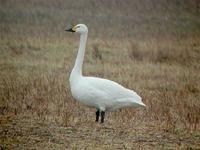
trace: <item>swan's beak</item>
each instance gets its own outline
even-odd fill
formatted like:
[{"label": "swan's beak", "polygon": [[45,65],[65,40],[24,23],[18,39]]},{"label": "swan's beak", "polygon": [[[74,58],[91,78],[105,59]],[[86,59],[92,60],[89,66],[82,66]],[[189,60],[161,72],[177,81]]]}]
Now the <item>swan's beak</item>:
[{"label": "swan's beak", "polygon": [[76,32],[76,28],[78,27],[75,26],[73,27],[71,27],[65,30],[65,31],[72,32]]},{"label": "swan's beak", "polygon": [[74,32],[76,31],[72,28],[68,28],[70,29],[68,29],[64,30],[70,32]]}]

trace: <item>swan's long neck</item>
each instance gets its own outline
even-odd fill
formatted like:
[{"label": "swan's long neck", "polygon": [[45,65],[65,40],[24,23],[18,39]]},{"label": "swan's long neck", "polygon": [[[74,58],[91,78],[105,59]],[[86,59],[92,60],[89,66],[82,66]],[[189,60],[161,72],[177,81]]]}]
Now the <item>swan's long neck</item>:
[{"label": "swan's long neck", "polygon": [[73,74],[80,75],[82,76],[82,68],[84,57],[86,44],[87,38],[88,33],[86,31],[84,34],[83,32],[80,36],[80,41],[79,48],[75,63],[73,70],[72,69]]}]

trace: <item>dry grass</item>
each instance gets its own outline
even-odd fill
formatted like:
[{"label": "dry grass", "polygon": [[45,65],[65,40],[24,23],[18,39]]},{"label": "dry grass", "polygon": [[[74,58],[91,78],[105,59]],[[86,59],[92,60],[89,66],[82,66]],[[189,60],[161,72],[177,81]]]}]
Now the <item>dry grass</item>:
[{"label": "dry grass", "polygon": [[[165,8],[167,1],[159,2],[160,6],[154,7],[154,2],[144,6],[144,2],[135,1],[130,3],[118,3],[114,1],[101,3],[99,2],[94,3],[89,0],[83,4],[87,9],[77,3],[69,1],[73,6],[68,5],[62,0],[55,2],[53,0],[48,3],[40,1],[13,1],[10,7],[11,1],[0,1],[0,14],[1,20],[0,31],[0,147],[7,149],[92,149],[130,149],[134,147],[138,149],[188,149],[199,148],[200,126],[200,54],[199,26],[198,13],[191,8],[196,8],[195,1],[187,2],[187,5],[172,2]],[[107,113],[105,125],[99,125],[94,122],[95,116],[95,109],[87,107],[75,101],[71,96],[68,82],[69,74],[75,58],[78,41],[78,37],[72,34],[63,33],[66,17],[68,22],[72,22],[76,17],[78,21],[85,22],[90,26],[90,32],[84,67],[84,74],[106,78],[116,81],[129,88],[133,89],[142,96],[149,109],[126,108],[115,112]],[[162,14],[167,14],[168,21],[163,20]],[[107,8],[107,3],[113,4],[111,10]],[[134,15],[131,14],[134,6]],[[78,13],[81,9],[82,14]]]},{"label": "dry grass", "polygon": [[[152,140],[157,132],[162,135],[168,133],[175,135],[190,133],[193,132],[192,137],[196,135],[199,131],[200,118],[198,114],[200,113],[199,92],[200,88],[198,83],[200,79],[198,75],[199,73],[199,49],[190,49],[188,58],[177,57],[176,60],[170,57],[173,55],[170,52],[164,53],[165,59],[159,54],[162,48],[158,49],[157,47],[165,47],[166,42],[139,41],[134,41],[138,44],[138,48],[134,51],[132,42],[124,42],[124,44],[116,46],[117,40],[107,46],[107,41],[100,41],[101,45],[97,46],[90,40],[86,54],[84,73],[88,75],[98,76],[108,78],[118,82],[129,88],[134,89],[143,97],[144,101],[148,106],[147,110],[127,108],[116,112],[109,113],[106,117],[106,126],[115,130],[138,130],[144,134],[149,130],[154,130]],[[10,48],[4,55],[4,62],[1,74],[1,115],[17,118],[21,116],[24,121],[31,119],[31,122],[41,122],[45,124],[51,123],[55,123],[60,126],[71,127],[76,128],[76,126],[86,126],[89,128],[95,126],[94,119],[94,110],[86,107],[74,101],[71,96],[68,84],[68,79],[75,53],[73,50],[75,46],[71,46],[67,53],[67,44],[61,42],[56,46],[50,43],[44,46],[44,50],[41,48],[32,53],[27,52],[17,53]],[[174,56],[179,56],[179,50],[188,46],[192,39],[185,39],[180,42],[167,39],[168,43],[171,43],[174,54]],[[88,146],[93,147],[106,141],[102,142]],[[186,59],[189,64],[184,64],[183,59]],[[32,42],[31,47],[37,47]],[[194,43],[199,41],[192,38]],[[127,135],[130,139],[134,135]],[[147,49],[152,50],[151,55]],[[11,144],[4,141],[7,146]],[[79,131],[84,133],[90,131]],[[56,53],[55,49],[60,49]],[[197,55],[194,55],[195,51]],[[97,130],[100,130],[98,126]]]}]

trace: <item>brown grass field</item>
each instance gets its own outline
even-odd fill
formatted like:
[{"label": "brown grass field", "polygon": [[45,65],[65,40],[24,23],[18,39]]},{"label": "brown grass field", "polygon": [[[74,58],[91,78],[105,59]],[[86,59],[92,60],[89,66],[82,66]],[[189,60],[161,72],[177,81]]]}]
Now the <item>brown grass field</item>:
[{"label": "brown grass field", "polygon": [[[92,149],[176,149],[200,149],[200,18],[200,4],[198,0],[183,1],[179,0],[170,1],[164,0],[126,0],[122,1],[114,0],[106,1],[80,0],[76,1],[68,0],[47,1],[37,0],[0,0],[0,150],[15,149],[57,149]],[[79,35],[67,33],[63,31],[68,24],[85,23],[89,28],[89,36],[84,64],[84,75],[96,76],[113,80],[128,88],[135,90],[143,99],[148,108],[126,108],[107,113],[104,124],[95,123],[95,109],[87,107],[75,101],[71,95],[68,82],[69,75],[74,63],[79,42]]]}]

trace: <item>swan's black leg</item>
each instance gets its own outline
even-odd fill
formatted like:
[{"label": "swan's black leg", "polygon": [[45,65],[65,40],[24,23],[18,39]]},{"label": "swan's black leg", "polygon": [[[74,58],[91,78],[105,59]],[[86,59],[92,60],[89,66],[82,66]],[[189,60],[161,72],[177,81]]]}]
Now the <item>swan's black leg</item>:
[{"label": "swan's black leg", "polygon": [[101,111],[101,123],[104,123],[105,111]]},{"label": "swan's black leg", "polygon": [[98,122],[99,118],[100,112],[98,109],[96,112],[96,122]]}]

